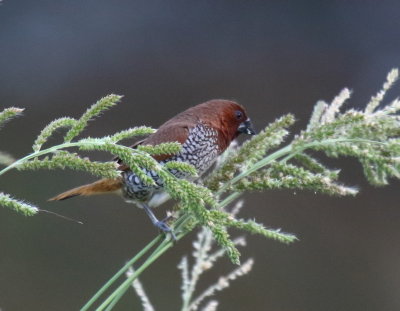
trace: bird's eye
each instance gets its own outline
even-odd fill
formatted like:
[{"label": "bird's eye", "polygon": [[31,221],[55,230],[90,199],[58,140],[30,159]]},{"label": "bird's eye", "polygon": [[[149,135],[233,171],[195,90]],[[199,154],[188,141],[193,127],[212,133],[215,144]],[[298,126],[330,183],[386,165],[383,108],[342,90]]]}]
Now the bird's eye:
[{"label": "bird's eye", "polygon": [[243,113],[242,112],[238,110],[239,111],[235,111],[235,115],[237,120],[241,120],[243,117]]}]

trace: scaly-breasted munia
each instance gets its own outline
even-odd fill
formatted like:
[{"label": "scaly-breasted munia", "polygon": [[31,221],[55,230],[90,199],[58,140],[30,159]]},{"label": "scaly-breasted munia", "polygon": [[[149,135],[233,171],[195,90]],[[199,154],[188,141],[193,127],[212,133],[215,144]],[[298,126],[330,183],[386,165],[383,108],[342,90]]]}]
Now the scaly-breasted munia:
[{"label": "scaly-breasted munia", "polygon": [[[255,134],[250,121],[243,107],[235,102],[226,100],[211,100],[185,110],[166,122],[153,134],[132,146],[133,149],[138,145],[155,145],[167,142],[178,142],[182,144],[182,150],[177,154],[173,155],[153,156],[161,165],[171,160],[185,162],[195,166],[200,177],[211,166],[218,157],[240,133]],[[154,180],[155,185],[151,186],[144,184],[136,174],[132,172],[129,168],[119,161],[119,168],[122,172],[120,179],[102,179],[93,183],[75,188],[58,195],[50,200],[61,200],[80,195],[90,195],[104,193],[121,193],[126,201],[133,202],[140,207],[144,208],[155,226],[165,232],[172,232],[166,223],[157,219],[148,205],[149,200],[156,194],[163,191],[163,180],[153,171],[143,169],[145,173]],[[181,171],[171,170],[172,174],[179,178],[186,177]]]}]

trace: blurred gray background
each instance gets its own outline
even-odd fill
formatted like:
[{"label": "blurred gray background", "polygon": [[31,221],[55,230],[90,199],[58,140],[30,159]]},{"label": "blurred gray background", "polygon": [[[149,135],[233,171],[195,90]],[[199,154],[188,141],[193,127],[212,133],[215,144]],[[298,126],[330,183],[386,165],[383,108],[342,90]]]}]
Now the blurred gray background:
[{"label": "blurred gray background", "polygon": [[[380,1],[77,1],[5,1],[0,4],[0,107],[14,106],[27,108],[23,117],[13,121],[0,131],[0,149],[20,157],[30,152],[33,139],[47,123],[60,116],[78,117],[91,103],[111,92],[125,95],[122,103],[91,124],[83,135],[99,136],[137,125],[157,126],[185,108],[212,98],[236,99],[246,107],[258,129],[287,112],[295,113],[298,121],[294,131],[304,127],[315,102],[320,99],[330,100],[345,86],[355,90],[349,106],[362,107],[381,86],[388,71],[400,64],[400,2]],[[247,195],[242,217],[253,218],[269,226],[298,234],[300,241],[289,246],[255,236],[248,236],[248,247],[243,250],[243,259],[255,257],[255,269],[218,296],[221,310],[265,310],[286,311],[370,310],[391,311],[400,309],[399,184],[396,180],[386,188],[373,188],[364,181],[360,165],[351,159],[327,162],[333,167],[343,167],[342,182],[362,188],[356,198],[338,198],[292,191],[274,191]],[[4,311],[25,310],[76,310],[121,266],[155,236],[156,232],[143,212],[130,206],[117,197],[77,198],[62,202],[47,202],[48,198],[64,190],[94,180],[90,175],[68,171],[13,172],[1,177],[0,189],[47,209],[84,221],[84,226],[47,215],[26,218],[6,209],[0,208],[0,309]],[[192,234],[159,260],[143,275],[142,280],[157,310],[177,310],[180,305],[180,277],[176,267],[182,255],[191,253]],[[209,271],[199,287],[203,288],[234,267],[225,259],[216,270]],[[142,310],[135,293],[129,292],[114,310]],[[389,99],[399,95],[400,87],[389,92]],[[109,155],[95,154],[94,159],[109,159]],[[164,216],[166,207],[156,212]]]}]

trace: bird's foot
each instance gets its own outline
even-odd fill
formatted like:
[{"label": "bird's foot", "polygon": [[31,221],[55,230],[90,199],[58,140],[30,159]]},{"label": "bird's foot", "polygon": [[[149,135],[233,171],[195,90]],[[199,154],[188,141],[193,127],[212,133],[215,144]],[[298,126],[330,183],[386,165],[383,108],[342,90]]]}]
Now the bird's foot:
[{"label": "bird's foot", "polygon": [[173,241],[177,241],[176,235],[175,235],[173,231],[167,224],[168,216],[166,220],[160,221],[159,221],[153,213],[151,209],[147,204],[143,203],[141,205],[151,220],[154,225],[161,231],[166,235],[170,234],[172,238]]},{"label": "bird's foot", "polygon": [[167,235],[170,234],[173,240],[173,241],[177,241],[177,238],[175,234],[171,228],[167,225],[165,221],[157,221],[155,224],[156,227],[161,231]]}]

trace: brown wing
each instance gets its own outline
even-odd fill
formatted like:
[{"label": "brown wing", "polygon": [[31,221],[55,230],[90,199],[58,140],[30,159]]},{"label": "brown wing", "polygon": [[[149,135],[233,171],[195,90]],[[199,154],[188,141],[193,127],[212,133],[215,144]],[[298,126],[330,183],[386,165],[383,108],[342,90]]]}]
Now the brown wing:
[{"label": "brown wing", "polygon": [[[191,126],[185,122],[178,122],[174,123],[166,123],[157,130],[157,132],[140,141],[137,142],[130,147],[134,149],[139,145],[157,145],[162,143],[171,142],[178,142],[182,144],[185,142],[188,136]],[[130,168],[122,162],[117,156],[114,160],[119,164],[118,170],[124,171]],[[172,154],[163,154],[161,155],[155,155],[152,157],[158,161],[162,161],[174,155]]]}]

